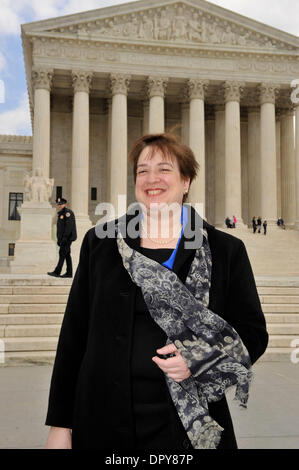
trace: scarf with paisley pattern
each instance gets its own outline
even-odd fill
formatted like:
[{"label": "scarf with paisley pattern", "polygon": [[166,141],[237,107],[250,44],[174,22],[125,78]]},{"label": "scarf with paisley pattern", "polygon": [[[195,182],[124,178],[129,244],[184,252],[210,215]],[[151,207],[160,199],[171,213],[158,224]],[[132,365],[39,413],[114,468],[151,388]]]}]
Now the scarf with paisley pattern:
[{"label": "scarf with paisley pattern", "polygon": [[176,409],[194,449],[216,449],[219,443],[223,429],[209,414],[208,403],[221,400],[229,387],[236,385],[235,398],[242,407],[246,408],[252,372],[249,354],[238,334],[226,321],[208,308],[211,277],[212,259],[206,231],[203,229],[203,243],[196,250],[185,284],[183,284],[176,274],[167,268],[128,246],[118,229],[117,242],[124,266],[134,283],[141,288],[144,299],[152,318],[167,334],[167,344],[174,343],[193,375],[179,383],[165,375],[170,394]]}]

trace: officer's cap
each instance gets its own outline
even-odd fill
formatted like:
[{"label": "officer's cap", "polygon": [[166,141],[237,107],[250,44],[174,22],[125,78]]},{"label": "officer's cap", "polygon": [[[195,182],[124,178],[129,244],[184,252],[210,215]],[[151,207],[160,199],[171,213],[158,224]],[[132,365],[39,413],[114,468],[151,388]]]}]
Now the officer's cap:
[{"label": "officer's cap", "polygon": [[67,200],[63,198],[57,198],[56,200],[56,204],[59,205],[61,205],[67,203]]}]

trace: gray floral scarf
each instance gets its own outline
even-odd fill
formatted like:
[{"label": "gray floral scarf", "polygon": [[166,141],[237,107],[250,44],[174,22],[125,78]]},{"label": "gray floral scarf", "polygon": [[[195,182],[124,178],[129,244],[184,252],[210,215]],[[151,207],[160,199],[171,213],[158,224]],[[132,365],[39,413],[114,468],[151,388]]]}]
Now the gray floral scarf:
[{"label": "gray floral scarf", "polygon": [[175,273],[157,262],[148,258],[128,246],[119,230],[117,237],[118,249],[125,267],[134,283],[141,288],[145,302],[153,319],[167,334],[167,344],[174,343],[193,375],[179,383],[165,375],[171,397],[192,445],[196,449],[214,449],[218,447],[223,429],[209,414],[208,403],[218,401],[225,395],[225,390],[236,384],[235,398],[241,406],[246,407],[250,382],[252,375],[249,354],[236,331],[222,318],[208,309],[212,259],[206,232],[203,230],[203,243],[197,250],[184,285]]}]

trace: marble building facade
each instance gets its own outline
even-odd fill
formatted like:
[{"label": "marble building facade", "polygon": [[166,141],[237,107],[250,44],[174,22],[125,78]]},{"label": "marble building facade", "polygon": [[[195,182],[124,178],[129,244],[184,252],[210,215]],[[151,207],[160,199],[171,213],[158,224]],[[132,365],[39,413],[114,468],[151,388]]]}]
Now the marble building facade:
[{"label": "marble building facade", "polygon": [[[142,134],[173,130],[192,148],[200,165],[200,172],[190,191],[189,201],[203,203],[207,220],[218,227],[223,225],[225,217],[235,215],[240,225],[249,225],[253,215],[265,217],[270,225],[281,215],[289,227],[299,229],[299,112],[291,82],[299,76],[299,38],[200,0],[176,1],[141,0],[131,3],[22,25],[22,38],[33,129],[31,170],[42,169],[45,178],[54,178],[53,205],[58,193],[68,199],[82,233],[98,220],[94,210],[99,202],[110,201],[117,207],[118,194],[127,194],[127,205],[134,201],[133,174],[127,162],[127,154],[134,140]],[[27,159],[23,170],[29,171]],[[2,257],[7,247],[1,246]],[[0,185],[3,192],[3,176]],[[0,154],[1,173],[3,167]]]}]

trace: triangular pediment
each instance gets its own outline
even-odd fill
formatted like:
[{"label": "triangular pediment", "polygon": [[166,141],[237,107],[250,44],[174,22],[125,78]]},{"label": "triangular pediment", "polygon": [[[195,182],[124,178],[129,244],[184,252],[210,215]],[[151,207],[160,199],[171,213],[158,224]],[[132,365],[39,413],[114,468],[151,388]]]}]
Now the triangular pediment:
[{"label": "triangular pediment", "polygon": [[23,26],[24,32],[35,32],[56,37],[64,37],[97,40],[124,41],[141,43],[174,44],[178,46],[207,45],[232,48],[260,49],[270,51],[298,51],[299,41],[297,37],[249,19],[202,0],[178,1],[152,1],[149,9],[149,1],[141,0],[139,1],[58,18],[29,24]]}]

